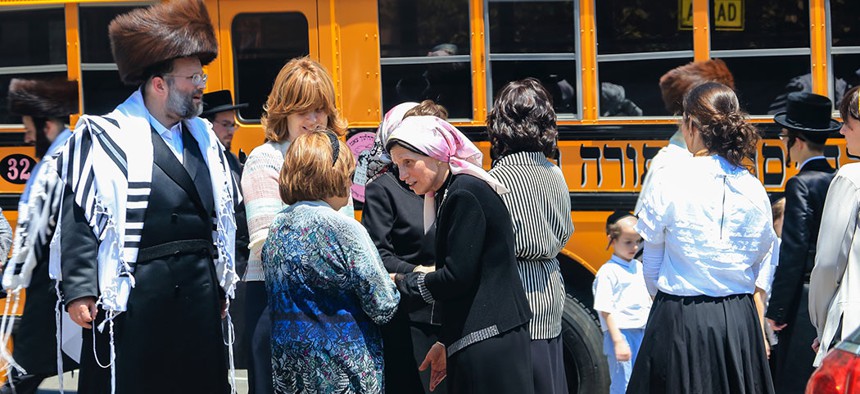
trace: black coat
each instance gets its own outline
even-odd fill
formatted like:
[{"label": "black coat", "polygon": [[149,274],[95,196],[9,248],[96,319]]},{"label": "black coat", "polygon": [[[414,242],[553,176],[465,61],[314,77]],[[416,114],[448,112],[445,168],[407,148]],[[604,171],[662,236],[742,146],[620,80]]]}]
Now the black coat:
[{"label": "black coat", "polygon": [[795,392],[802,393],[806,382],[813,371],[812,364],[815,354],[809,346],[818,335],[809,318],[808,309],[808,290],[809,276],[814,265],[817,241],[825,199],[835,171],[825,159],[816,159],[806,163],[798,174],[787,181],[785,191],[786,203],[779,259],[779,263],[776,269],[766,316],[779,324],[788,323],[787,327],[778,333],[778,343],[775,356],[776,365],[774,382],[777,392],[786,393]]},{"label": "black coat", "polygon": [[[367,185],[365,191],[365,200],[362,211],[362,220],[381,257],[386,270],[390,273],[411,273],[419,265],[434,265],[435,225],[425,234],[423,226],[423,210],[424,198],[411,191],[406,184],[399,180],[396,168],[393,167]],[[418,368],[432,345],[438,340],[439,316],[435,313],[435,305],[421,304],[416,311],[399,308],[394,318],[381,328],[384,346],[385,377],[385,393],[429,393],[429,370],[421,373]],[[445,381],[435,389],[436,393],[447,393]]]},{"label": "black coat", "polygon": [[[453,352],[451,345],[469,335],[486,330],[504,333],[528,323],[532,316],[517,269],[511,216],[501,199],[483,180],[467,175],[458,175],[449,179],[450,183],[446,190],[437,191],[437,196],[442,196],[443,200],[436,222],[436,271],[426,275],[424,281],[442,315],[442,326],[440,340],[448,347],[449,355]],[[418,274],[413,273],[397,279],[397,284],[402,295],[401,304],[423,300],[418,283]],[[528,346],[523,351],[529,351]]]},{"label": "black coat", "polygon": [[[221,327],[220,304],[224,294],[216,280],[211,247],[179,251],[145,261],[139,257],[134,274],[136,284],[128,300],[128,310],[116,318],[115,326],[117,393],[225,393],[229,391],[226,360]],[[140,243],[141,255],[148,248],[180,240],[197,240],[212,241],[214,202],[207,168],[195,141],[184,138],[186,167],[182,165],[159,136],[153,132],[154,159],[151,190]],[[68,193],[64,200],[62,229],[63,287],[66,304],[78,298],[98,295],[96,262],[98,242],[86,222],[81,208],[74,203]],[[100,368],[93,357],[93,332],[85,329],[78,392],[110,393],[110,369]],[[100,363],[105,364],[109,353],[108,335],[96,333],[96,347]],[[104,314],[100,312],[99,322]]]},{"label": "black coat", "polygon": [[[389,273],[411,273],[419,265],[434,265],[435,231],[435,225],[425,234],[423,226],[423,209],[424,199],[413,192],[397,178],[396,172],[388,171],[367,185],[365,192],[365,200],[362,212],[362,223],[368,231],[379,253],[385,267]],[[420,309],[408,312],[411,321],[426,323],[432,323],[432,307],[423,305]]]}]

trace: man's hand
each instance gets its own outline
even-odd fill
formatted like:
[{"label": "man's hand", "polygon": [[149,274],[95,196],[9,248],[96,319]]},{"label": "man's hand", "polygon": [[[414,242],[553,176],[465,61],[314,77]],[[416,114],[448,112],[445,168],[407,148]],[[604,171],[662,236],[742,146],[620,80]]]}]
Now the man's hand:
[{"label": "man's hand", "polygon": [[811,346],[813,351],[816,353],[819,351],[820,346],[820,342],[819,338],[816,337],[813,342]]},{"label": "man's hand", "polygon": [[447,376],[446,363],[446,350],[444,345],[437,341],[428,352],[425,358],[419,367],[419,371],[423,371],[427,369],[428,365],[431,369],[431,375],[429,387],[430,391],[433,392],[438,385]]},{"label": "man's hand", "polygon": [[778,324],[773,320],[769,318],[766,318],[767,322],[770,326],[772,330],[776,332],[780,331],[786,327],[787,327],[787,323],[779,324]]},{"label": "man's hand", "polygon": [[226,299],[222,300],[221,301],[221,318],[222,320],[226,318],[228,310],[228,304]]},{"label": "man's hand", "polygon": [[68,311],[70,317],[75,323],[84,328],[88,329],[92,329],[92,325],[90,324],[95,318],[97,313],[96,302],[96,297],[83,297],[73,301],[69,304]]}]

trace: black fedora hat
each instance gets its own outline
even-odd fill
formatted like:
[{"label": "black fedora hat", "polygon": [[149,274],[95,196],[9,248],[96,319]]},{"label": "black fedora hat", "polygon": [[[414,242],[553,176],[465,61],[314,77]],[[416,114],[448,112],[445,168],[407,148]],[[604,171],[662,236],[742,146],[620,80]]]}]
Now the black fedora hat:
[{"label": "black fedora hat", "polygon": [[248,107],[247,103],[234,104],[230,90],[220,90],[204,94],[203,99],[204,109],[200,116],[204,117],[221,112]]},{"label": "black fedora hat", "polygon": [[817,135],[826,140],[827,133],[838,131],[841,127],[841,123],[832,119],[831,115],[832,111],[832,103],[829,98],[819,95],[806,92],[794,92],[789,94],[787,98],[786,111],[778,113],[774,117],[774,121],[790,130],[795,130],[801,132],[806,136]]}]

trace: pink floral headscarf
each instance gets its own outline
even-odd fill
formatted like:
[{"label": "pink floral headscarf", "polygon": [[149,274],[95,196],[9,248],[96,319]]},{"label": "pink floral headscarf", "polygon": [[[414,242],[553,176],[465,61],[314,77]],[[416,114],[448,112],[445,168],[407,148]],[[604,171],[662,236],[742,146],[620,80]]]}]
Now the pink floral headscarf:
[{"label": "pink floral headscarf", "polygon": [[[455,127],[446,121],[433,116],[414,116],[402,120],[387,139],[389,144],[395,141],[404,143],[416,149],[427,156],[449,164],[452,175],[463,174],[471,175],[484,181],[499,194],[507,193],[508,189],[484,170],[481,166],[483,155],[477,147],[461,132]],[[425,194],[424,209],[424,228],[426,232],[435,220],[436,213],[435,204],[435,190]]]},{"label": "pink floral headscarf", "polygon": [[[353,181],[358,184],[365,185],[386,172],[391,161],[389,154],[385,148],[388,137],[396,127],[400,123],[407,112],[418,105],[418,103],[412,102],[406,102],[397,105],[388,111],[384,116],[377,131],[373,146],[366,161],[360,161]],[[366,177],[360,176],[366,174]]]}]

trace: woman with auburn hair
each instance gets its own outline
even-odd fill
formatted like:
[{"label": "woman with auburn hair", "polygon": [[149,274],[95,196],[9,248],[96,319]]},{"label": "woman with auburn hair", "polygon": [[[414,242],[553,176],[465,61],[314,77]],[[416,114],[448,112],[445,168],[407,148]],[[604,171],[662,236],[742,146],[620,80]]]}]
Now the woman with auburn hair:
[{"label": "woman with auburn hair", "polygon": [[769,291],[772,278],[771,256],[777,244],[768,197],[762,184],[746,167],[745,161],[754,156],[759,134],[740,109],[737,97],[732,89],[720,83],[708,82],[692,89],[685,98],[681,129],[688,149],[692,156],[679,160],[657,179],[644,197],[636,230],[644,238],[643,271],[648,292],[655,298],[627,390],[632,393],[773,393],[763,334],[763,315],[761,295]]},{"label": "woman with auburn hair", "polygon": [[[280,70],[264,108],[265,112],[262,121],[267,141],[253,150],[245,163],[241,181],[247,216],[250,254],[246,273],[243,280],[247,282],[245,307],[247,340],[250,346],[249,356],[249,385],[252,393],[261,394],[271,393],[271,372],[269,337],[269,316],[264,311],[266,300],[263,271],[261,264],[261,250],[275,215],[284,207],[279,195],[278,175],[284,162],[285,154],[291,142],[300,136],[316,130],[332,130],[339,135],[344,135],[347,124],[340,116],[335,104],[335,94],[333,82],[324,67],[308,57],[292,59]],[[344,214],[353,217],[351,201],[341,209]]]},{"label": "woman with auburn hair", "polygon": [[397,310],[399,296],[366,230],[356,221],[337,212],[349,203],[352,171],[356,168],[351,150],[330,131],[313,131],[298,137],[288,149],[280,175],[279,194],[288,207],[276,215],[262,250],[262,261],[272,323],[271,336],[274,389],[276,393],[381,393],[383,389],[383,366],[382,339],[378,326],[390,320]]},{"label": "woman with auburn hair", "polygon": [[561,321],[566,294],[557,256],[573,233],[574,227],[570,214],[571,209],[569,191],[560,168],[546,159],[555,155],[557,137],[556,116],[549,93],[535,78],[529,78],[511,82],[502,88],[487,119],[487,127],[494,164],[489,173],[509,189],[509,193],[500,196],[510,212],[514,223],[514,236],[518,270],[533,316],[529,328],[535,388],[536,393],[559,394],[568,392],[564,366],[561,332]]},{"label": "woman with auburn hair", "polygon": [[417,194],[424,195],[423,210],[423,227],[425,232],[435,225],[435,269],[431,272],[414,272],[393,274],[404,302],[402,308],[435,303],[441,322],[439,341],[431,347],[420,367],[431,369],[430,388],[431,392],[448,375],[447,387],[451,393],[503,393],[534,394],[528,323],[532,315],[518,274],[511,217],[499,195],[508,192],[505,187],[481,168],[482,154],[461,132],[444,120],[430,116],[415,116],[404,119],[389,137],[386,144],[402,180]]}]

